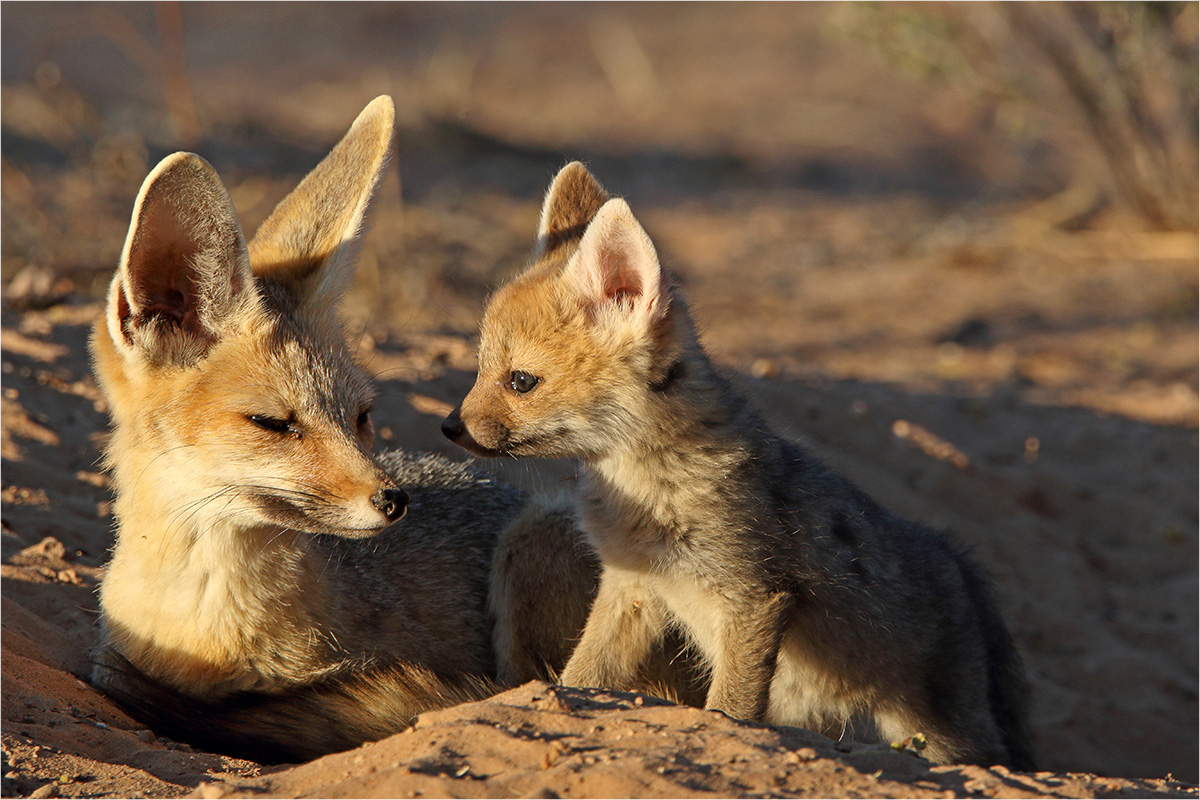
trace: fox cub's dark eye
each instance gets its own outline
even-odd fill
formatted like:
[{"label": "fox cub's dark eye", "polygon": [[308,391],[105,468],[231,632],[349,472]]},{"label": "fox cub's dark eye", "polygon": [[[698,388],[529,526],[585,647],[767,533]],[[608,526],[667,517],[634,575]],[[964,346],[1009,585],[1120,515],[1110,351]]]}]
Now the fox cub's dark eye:
[{"label": "fox cub's dark eye", "polygon": [[357,419],[357,426],[360,430],[366,427],[370,424],[370,409],[366,409],[360,413]]},{"label": "fox cub's dark eye", "polygon": [[264,415],[252,415],[247,415],[247,419],[259,427],[270,432],[280,434],[298,434],[299,432],[288,420],[276,418]]},{"label": "fox cub's dark eye", "polygon": [[523,394],[535,389],[540,382],[540,378],[523,371],[518,370],[512,373],[509,383],[509,387],[519,394]]}]

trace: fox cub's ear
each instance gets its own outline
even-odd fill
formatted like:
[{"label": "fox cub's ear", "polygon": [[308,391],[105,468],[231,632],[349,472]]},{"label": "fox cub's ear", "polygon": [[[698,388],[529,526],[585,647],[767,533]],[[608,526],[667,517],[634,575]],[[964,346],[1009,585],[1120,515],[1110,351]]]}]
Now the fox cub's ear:
[{"label": "fox cub's ear", "polygon": [[560,170],[547,191],[541,214],[538,231],[537,256],[541,257],[567,242],[582,236],[588,224],[608,199],[609,195],[591,173],[580,162],[576,161],[568,164]]},{"label": "fox cub's ear", "polygon": [[364,216],[391,155],[394,132],[394,104],[389,96],[379,96],[362,111],[346,135],[294,191],[284,198],[257,232],[249,246],[255,275],[289,286],[303,307],[325,314],[328,305],[338,303],[349,285],[364,232]]},{"label": "fox cub's ear", "polygon": [[119,269],[110,288],[106,320],[112,340],[127,355],[138,353],[153,364],[188,365],[202,358],[216,341],[226,321],[255,295],[247,250],[237,216],[229,197],[211,165],[195,154],[177,153],[165,158],[144,181],[136,202]]},{"label": "fox cub's ear", "polygon": [[563,272],[562,278],[595,319],[606,318],[611,314],[652,324],[660,320],[665,313],[670,299],[669,287],[660,267],[654,246],[625,201],[617,197],[605,203],[588,226],[579,247]]}]

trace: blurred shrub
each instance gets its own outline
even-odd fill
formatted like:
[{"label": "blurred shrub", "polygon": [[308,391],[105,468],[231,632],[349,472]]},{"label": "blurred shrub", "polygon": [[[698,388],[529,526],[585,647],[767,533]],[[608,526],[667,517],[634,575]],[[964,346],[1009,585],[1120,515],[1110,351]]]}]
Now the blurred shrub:
[{"label": "blurred shrub", "polygon": [[1010,3],[919,4],[863,3],[843,7],[838,26],[917,79],[945,82],[992,106],[995,126],[1001,133],[1018,139],[1045,138],[1071,159],[1074,183],[1090,183],[1138,213],[1155,229],[1195,230],[1197,226],[1197,3],[1141,3],[1120,2]]}]

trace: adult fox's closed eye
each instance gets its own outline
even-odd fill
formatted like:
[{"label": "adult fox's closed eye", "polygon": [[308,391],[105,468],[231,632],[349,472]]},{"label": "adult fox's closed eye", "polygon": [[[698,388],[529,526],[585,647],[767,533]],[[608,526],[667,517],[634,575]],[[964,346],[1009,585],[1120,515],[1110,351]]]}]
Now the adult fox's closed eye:
[{"label": "adult fox's closed eye", "polygon": [[581,640],[561,677],[565,684],[625,688],[652,647],[669,631],[682,629],[705,661],[711,678],[706,704],[737,717],[839,732],[855,717],[866,716],[888,741],[924,733],[927,755],[940,762],[1002,763],[1027,770],[1033,763],[1026,730],[1026,686],[1020,662],[979,569],[947,537],[893,516],[793,443],[775,435],[712,365],[698,341],[685,301],[661,270],[654,246],[623,200],[611,198],[583,166],[574,162],[557,175],[544,201],[535,264],[492,297],[482,323],[477,383],[442,426],[447,436],[478,455],[577,457],[585,461],[578,501],[581,524],[603,564],[600,587]]}]

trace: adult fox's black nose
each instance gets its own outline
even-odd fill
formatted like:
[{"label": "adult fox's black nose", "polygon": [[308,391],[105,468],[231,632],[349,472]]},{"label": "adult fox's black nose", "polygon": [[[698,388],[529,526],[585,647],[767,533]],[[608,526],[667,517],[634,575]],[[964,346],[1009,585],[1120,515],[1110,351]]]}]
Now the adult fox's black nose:
[{"label": "adult fox's black nose", "polygon": [[461,418],[461,406],[456,408],[445,418],[441,424],[441,430],[444,435],[452,441],[457,441],[466,430]]},{"label": "adult fox's black nose", "polygon": [[394,522],[400,519],[405,515],[409,498],[402,489],[382,487],[371,498],[372,504],[386,517],[389,522]]}]

